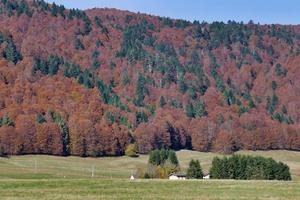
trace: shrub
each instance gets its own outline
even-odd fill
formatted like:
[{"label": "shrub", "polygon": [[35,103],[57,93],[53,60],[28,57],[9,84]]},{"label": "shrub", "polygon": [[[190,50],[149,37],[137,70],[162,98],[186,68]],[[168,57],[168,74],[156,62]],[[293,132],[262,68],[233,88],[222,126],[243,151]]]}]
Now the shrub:
[{"label": "shrub", "polygon": [[126,149],[125,151],[125,155],[129,157],[138,157],[137,150],[137,148],[135,144],[129,144]]}]

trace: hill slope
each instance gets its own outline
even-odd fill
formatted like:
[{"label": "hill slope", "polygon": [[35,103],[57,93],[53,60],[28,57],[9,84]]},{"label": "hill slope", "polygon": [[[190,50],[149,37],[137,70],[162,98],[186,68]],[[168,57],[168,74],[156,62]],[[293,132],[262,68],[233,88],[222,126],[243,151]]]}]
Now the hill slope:
[{"label": "hill slope", "polygon": [[50,5],[42,1],[27,1],[1,0],[0,11],[0,155],[40,153],[45,154],[90,156],[123,155],[128,144],[135,143],[140,153],[146,153],[155,148],[192,149],[200,151],[214,151],[229,152],[245,149],[257,150],[278,149],[300,150],[300,100],[299,75],[300,53],[300,26],[243,24],[231,21],[226,24],[217,22],[211,24],[170,19],[109,9],[95,9],[84,11],[66,9],[62,6]]}]

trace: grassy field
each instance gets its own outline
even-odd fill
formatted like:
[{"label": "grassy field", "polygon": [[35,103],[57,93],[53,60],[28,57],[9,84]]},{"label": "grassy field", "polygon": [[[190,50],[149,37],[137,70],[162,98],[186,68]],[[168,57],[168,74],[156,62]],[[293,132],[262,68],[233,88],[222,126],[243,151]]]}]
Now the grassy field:
[{"label": "grassy field", "polygon": [[[10,158],[0,158],[0,199],[7,199],[11,200],[18,199],[273,199],[300,199],[300,152],[282,151],[259,151],[255,152],[245,151],[240,152],[240,154],[260,155],[282,161],[290,166],[293,181],[289,182],[269,181],[245,181],[223,180],[178,181],[158,180],[141,180],[129,181],[130,174],[134,172],[136,168],[146,166],[149,157],[145,155],[136,158],[120,157],[96,158],[61,157],[47,156],[14,156]],[[186,169],[189,161],[192,159],[199,159],[206,173],[210,166],[212,158],[219,154],[188,151],[179,151],[177,154],[182,171]]]}]

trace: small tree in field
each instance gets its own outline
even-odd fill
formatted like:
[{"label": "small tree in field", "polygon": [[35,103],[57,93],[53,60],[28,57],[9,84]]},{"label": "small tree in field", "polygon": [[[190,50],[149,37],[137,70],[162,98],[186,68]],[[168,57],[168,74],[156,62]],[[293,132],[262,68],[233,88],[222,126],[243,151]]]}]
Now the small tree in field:
[{"label": "small tree in field", "polygon": [[126,149],[125,151],[125,155],[129,157],[138,157],[136,145],[134,144],[129,144]]},{"label": "small tree in field", "polygon": [[187,178],[192,179],[201,179],[203,178],[203,174],[202,169],[200,165],[200,162],[198,160],[194,160],[192,159],[189,164],[189,167],[187,171]]}]

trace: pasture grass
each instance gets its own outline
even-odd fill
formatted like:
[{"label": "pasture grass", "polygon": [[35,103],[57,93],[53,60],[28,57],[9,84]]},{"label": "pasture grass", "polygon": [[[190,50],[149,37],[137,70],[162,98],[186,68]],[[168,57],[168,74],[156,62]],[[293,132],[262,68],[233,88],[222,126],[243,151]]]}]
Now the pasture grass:
[{"label": "pasture grass", "polygon": [[[242,151],[236,153],[250,155],[258,155],[266,157],[271,157],[278,161],[288,164],[291,170],[293,181],[286,182],[278,181],[248,181],[226,180],[190,180],[180,181],[158,180],[138,180],[130,181],[129,176],[139,167],[146,167],[149,156],[143,155],[137,158],[121,157],[90,158],[68,157],[60,157],[40,155],[13,156],[10,158],[0,158],[0,200],[39,199],[151,199],[218,199],[222,200],[226,199],[266,199],[271,200],[284,199],[300,199],[300,152],[286,151]],[[205,153],[183,150],[176,153],[182,170],[185,171],[191,159],[198,159],[207,174],[212,160],[214,156],[224,156],[216,153]],[[92,178],[92,170],[94,167],[94,175]]]}]

